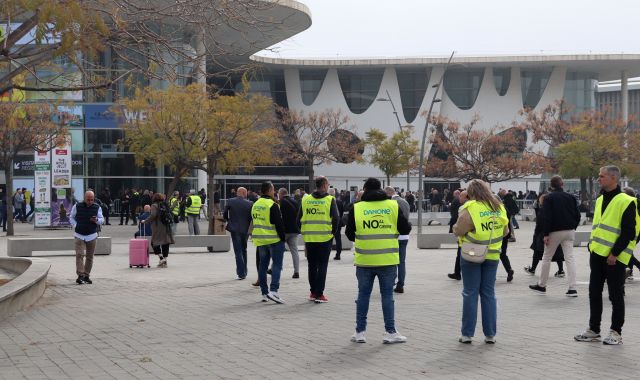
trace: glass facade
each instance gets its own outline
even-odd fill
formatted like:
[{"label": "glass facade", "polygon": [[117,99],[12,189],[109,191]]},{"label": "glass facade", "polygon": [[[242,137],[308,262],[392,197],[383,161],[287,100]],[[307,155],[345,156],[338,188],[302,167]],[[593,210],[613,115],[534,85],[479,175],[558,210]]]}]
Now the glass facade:
[{"label": "glass facade", "polygon": [[321,89],[328,71],[327,69],[313,70],[300,69],[299,74],[301,90],[302,101],[304,105],[309,106],[313,104],[319,93]]},{"label": "glass facade", "polygon": [[404,117],[408,124],[414,121],[418,114],[429,84],[431,69],[429,68],[396,68],[397,79],[399,87],[402,106]]},{"label": "glass facade", "polygon": [[579,72],[568,71],[566,75],[564,90],[564,101],[573,108],[573,113],[579,113],[592,110],[596,107],[595,93],[597,85],[597,74],[593,73]]},{"label": "glass facade", "polygon": [[477,98],[483,80],[484,68],[480,68],[478,69],[453,69],[447,70],[444,79],[444,89],[448,96],[457,107],[463,110],[467,110],[472,108]]},{"label": "glass facade", "polygon": [[510,86],[511,72],[511,68],[493,68],[493,72],[494,84],[496,88],[497,93],[501,96],[505,96]]},{"label": "glass facade", "polygon": [[523,106],[526,108],[535,108],[540,100],[545,90],[550,78],[553,68],[546,68],[544,69],[521,69],[521,83]]},{"label": "glass facade", "polygon": [[338,69],[338,76],[342,91],[349,109],[356,114],[360,114],[366,111],[377,97],[384,71],[384,68],[378,69]]}]

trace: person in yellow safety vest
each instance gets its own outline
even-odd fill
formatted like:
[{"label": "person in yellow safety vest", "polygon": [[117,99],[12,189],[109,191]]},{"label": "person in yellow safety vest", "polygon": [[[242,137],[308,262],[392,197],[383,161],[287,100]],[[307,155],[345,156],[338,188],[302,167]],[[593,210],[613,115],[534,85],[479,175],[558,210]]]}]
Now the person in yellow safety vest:
[{"label": "person in yellow safety vest", "polygon": [[395,326],[393,291],[399,262],[399,252],[398,235],[409,235],[411,226],[406,217],[399,208],[397,202],[388,198],[382,190],[380,181],[375,178],[368,178],[364,184],[364,191],[359,202],[355,203],[348,217],[345,234],[349,240],[354,241],[354,262],[358,284],[358,297],[356,301],[356,325],[355,332],[351,338],[351,342],[366,343],[365,335],[370,297],[375,279],[378,276],[385,329],[383,336],[383,343],[404,343],[407,338],[399,333]]},{"label": "person in yellow safety vest", "polygon": [[459,237],[459,245],[468,242],[487,246],[487,252],[483,263],[475,263],[468,261],[462,256],[460,262],[461,273],[463,282],[463,304],[460,343],[471,343],[475,330],[477,319],[478,296],[480,296],[482,308],[482,325],[486,343],[491,344],[495,343],[497,320],[497,308],[495,292],[496,275],[504,237],[509,233],[509,219],[506,211],[499,198],[492,193],[488,185],[484,181],[476,179],[469,182],[467,190],[468,200],[460,209],[458,219],[452,229],[454,234]]},{"label": "person in yellow safety vest", "polygon": [[180,195],[179,191],[174,191],[170,199],[168,204],[173,218],[173,222],[171,225],[173,236],[177,235],[177,225],[179,222],[180,204],[179,195]]},{"label": "person in yellow safety vest", "polygon": [[624,282],[625,270],[629,262],[636,244],[636,239],[640,230],[640,219],[637,212],[637,199],[621,192],[619,181],[621,173],[618,167],[612,165],[602,167],[599,171],[598,182],[601,188],[601,195],[597,198],[594,213],[592,230],[588,247],[590,254],[590,271],[589,291],[590,311],[589,328],[574,337],[575,340],[589,342],[600,341],[600,326],[603,307],[602,294],[605,281],[607,282],[609,297],[612,304],[611,326],[608,336],[603,340],[603,344],[612,345],[622,344],[621,330],[624,323],[625,314],[624,291]]},{"label": "person in yellow safety vest", "polygon": [[200,235],[198,220],[200,216],[200,210],[202,205],[202,201],[200,196],[196,193],[194,189],[190,189],[190,195],[187,197],[185,205],[185,212],[187,220],[189,235]]},{"label": "person in yellow safety vest", "polygon": [[320,176],[315,179],[316,189],[313,193],[302,198],[298,216],[298,224],[305,244],[305,248],[308,264],[308,279],[310,287],[310,294],[308,299],[317,303],[325,303],[329,300],[324,294],[328,263],[330,256],[333,240],[333,234],[338,228],[339,214],[335,198],[327,193],[329,189],[329,183],[326,177]]},{"label": "person in yellow safety vest", "polygon": [[[251,234],[253,243],[257,247],[259,257],[258,280],[262,295],[262,301],[267,302],[270,300],[282,305],[284,301],[280,296],[278,292],[283,260],[284,250],[285,231],[279,207],[275,200],[275,190],[273,184],[269,181],[261,184],[261,196],[253,205],[251,210],[252,222],[252,228]],[[267,283],[267,272],[270,260],[273,260],[271,282],[269,287]]]}]

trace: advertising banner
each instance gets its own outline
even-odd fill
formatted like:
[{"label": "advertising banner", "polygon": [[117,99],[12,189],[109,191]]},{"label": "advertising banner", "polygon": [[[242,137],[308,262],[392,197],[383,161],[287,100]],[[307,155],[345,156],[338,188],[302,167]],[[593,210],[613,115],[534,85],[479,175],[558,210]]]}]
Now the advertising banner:
[{"label": "advertising banner", "polygon": [[65,135],[63,141],[52,148],[51,152],[52,168],[52,187],[56,189],[71,188],[72,165],[71,146],[71,135]]},{"label": "advertising banner", "polygon": [[34,197],[34,203],[35,209],[34,214],[34,223],[35,227],[49,227],[51,224],[51,160],[50,151],[44,148],[46,150],[36,150],[34,154],[34,193],[30,196]]}]

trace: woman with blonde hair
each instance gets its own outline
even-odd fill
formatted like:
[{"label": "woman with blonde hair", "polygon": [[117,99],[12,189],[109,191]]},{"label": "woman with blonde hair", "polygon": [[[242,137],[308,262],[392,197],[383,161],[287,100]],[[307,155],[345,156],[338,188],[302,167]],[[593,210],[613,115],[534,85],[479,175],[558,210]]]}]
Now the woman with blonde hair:
[{"label": "woman with blonde hair", "polygon": [[[485,337],[485,343],[491,344],[495,343],[497,319],[497,309],[495,293],[495,286],[496,274],[501,252],[502,239],[508,232],[508,220],[506,210],[500,201],[491,191],[488,185],[484,181],[476,179],[471,181],[467,187],[468,200],[460,209],[458,220],[453,227],[453,233],[459,237],[459,243],[463,248],[463,253],[460,264],[463,283],[463,304],[461,336],[458,340],[462,343],[471,343],[474,335],[477,320],[478,298],[480,298],[482,313],[482,324]],[[480,262],[473,262],[465,259],[464,248],[465,243],[486,246],[484,260]]]}]

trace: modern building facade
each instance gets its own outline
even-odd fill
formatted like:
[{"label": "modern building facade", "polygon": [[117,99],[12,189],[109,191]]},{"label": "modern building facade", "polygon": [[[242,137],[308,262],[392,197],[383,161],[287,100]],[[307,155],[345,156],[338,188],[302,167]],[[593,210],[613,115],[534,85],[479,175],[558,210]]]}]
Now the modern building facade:
[{"label": "modern building facade", "polygon": [[[334,109],[348,115],[360,138],[372,127],[391,134],[408,123],[415,127],[415,138],[419,139],[426,124],[425,111],[429,108],[437,83],[443,78],[442,91],[437,95],[442,101],[434,104],[433,112],[464,123],[479,115],[481,126],[510,125],[524,106],[538,110],[563,98],[578,111],[593,109],[605,101],[596,90],[598,82],[620,80],[625,84],[628,77],[640,76],[640,55],[628,54],[601,55],[456,56],[445,73],[446,57],[403,58],[313,59],[279,59],[251,55],[262,49],[275,44],[311,27],[311,14],[305,6],[292,0],[263,0],[274,5],[264,16],[279,26],[257,36],[242,31],[223,29],[209,41],[188,37],[183,50],[197,55],[201,47],[218,39],[230,41],[238,40],[237,54],[207,59],[206,70],[211,73],[220,69],[216,64],[223,60],[228,65],[257,63],[263,68],[250,80],[251,91],[271,97],[277,105],[299,111],[310,112]],[[125,83],[116,83],[111,91],[103,93],[89,91],[70,93],[64,96],[74,104],[61,110],[73,116],[67,126],[72,136],[73,168],[72,184],[80,195],[87,186],[99,190],[108,186],[114,194],[123,188],[138,187],[163,191],[172,178],[168,168],[138,167],[134,164],[134,152],[119,150],[117,144],[124,135],[121,123],[109,110],[118,97],[129,95]],[[230,189],[242,185],[256,188],[261,181],[268,179],[291,190],[307,185],[307,175],[304,164],[285,162],[256,168],[254,172],[222,173],[216,176],[222,185],[222,197],[226,197]],[[368,164],[350,163],[335,163],[316,168],[316,173],[326,175],[337,188],[361,187],[362,180],[370,176],[385,177],[378,169]],[[33,157],[27,152],[14,165],[15,187],[33,188]],[[179,187],[183,190],[206,187],[206,178],[203,172],[192,172]],[[512,183],[511,188],[538,190],[539,176]],[[211,78],[209,82],[233,92],[240,83],[238,79],[219,82]],[[107,50],[100,58],[103,64],[117,71],[121,63],[113,61]],[[164,88],[169,82],[137,78],[138,84]],[[406,175],[391,179],[391,185],[406,188]],[[185,65],[178,70],[187,76],[197,70],[191,65]],[[443,179],[429,178],[427,184],[444,184]],[[417,176],[411,178],[410,189],[417,190]],[[31,100],[41,99],[49,95],[35,93]],[[624,84],[621,94],[635,92],[627,90]],[[195,78],[183,82],[203,80]]]},{"label": "modern building facade", "polygon": [[[622,117],[623,113],[622,98],[623,94],[620,81],[599,83],[596,94],[596,106],[598,110],[610,112],[613,118]],[[636,127],[640,126],[640,78],[629,79],[628,86],[628,99],[627,103],[628,111],[628,116],[631,124],[629,125]]]},{"label": "modern building facade", "polygon": [[[338,109],[350,117],[362,137],[368,129],[377,128],[389,134],[395,133],[400,125],[415,125],[415,138],[419,139],[426,124],[425,111],[429,109],[436,85],[444,74],[442,90],[437,96],[442,101],[434,104],[433,113],[464,123],[468,122],[477,115],[480,119],[479,126],[488,128],[497,125],[508,127],[519,118],[518,112],[526,107],[539,110],[563,98],[577,112],[597,108],[596,91],[598,82],[613,80],[640,75],[640,55],[620,54],[616,55],[509,56],[455,57],[445,74],[446,58],[344,59],[333,60],[313,59],[280,59],[255,56],[254,61],[264,64],[267,71],[284,79],[287,105],[292,109],[307,112]],[[333,164],[318,168],[317,172],[329,176],[337,187],[344,188],[361,184],[363,179],[369,176],[385,177],[373,165],[349,164]],[[540,176],[510,183],[510,188],[539,190]],[[406,188],[406,176],[392,179],[392,186]],[[412,178],[411,189],[417,190],[417,178]],[[436,185],[441,179],[430,178],[426,181]]]}]

